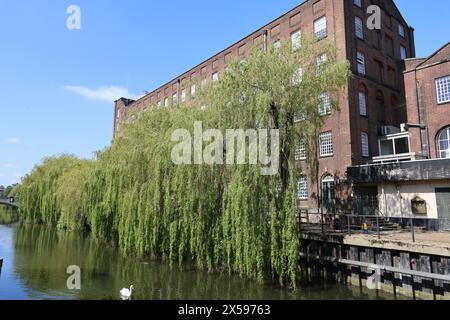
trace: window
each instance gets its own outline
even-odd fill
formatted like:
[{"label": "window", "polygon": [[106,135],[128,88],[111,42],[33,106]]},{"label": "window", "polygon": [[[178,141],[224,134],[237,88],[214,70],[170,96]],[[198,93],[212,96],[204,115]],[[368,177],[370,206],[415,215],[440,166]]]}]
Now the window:
[{"label": "window", "polygon": [[405,29],[403,25],[401,24],[399,24],[399,35],[404,38],[405,36]]},{"label": "window", "polygon": [[354,5],[359,6],[357,7],[362,8],[362,0],[354,0]]},{"label": "window", "polygon": [[301,46],[301,30],[299,30],[291,34],[291,39],[292,49],[294,50],[298,50]]},{"label": "window", "polygon": [[174,95],[173,93],[172,99],[173,105],[179,104],[178,103],[178,97],[176,93]]},{"label": "window", "polygon": [[445,159],[450,158],[450,126],[442,131],[438,138],[438,142],[439,156],[441,159]]},{"label": "window", "polygon": [[308,200],[308,182],[307,177],[303,176],[301,176],[298,180],[297,184],[298,198],[300,200]]},{"label": "window", "polygon": [[327,209],[328,210],[332,210],[333,206],[334,206],[335,194],[335,181],[333,176],[329,175],[326,175],[322,180],[322,196],[323,204]]},{"label": "window", "polygon": [[326,37],[327,37],[327,20],[325,15],[324,17],[323,17],[319,19],[314,22],[314,32],[315,40],[318,41]]},{"label": "window", "polygon": [[196,94],[196,86],[195,84],[191,86],[191,97],[194,98],[195,98]]},{"label": "window", "polygon": [[437,96],[438,104],[450,102],[450,75],[446,77],[440,78],[436,80],[437,94]]},{"label": "window", "polygon": [[273,45],[274,50],[277,51],[281,48],[281,43],[278,39],[278,41],[275,41]]},{"label": "window", "polygon": [[158,101],[157,103],[157,107],[160,108],[161,106],[161,101]]},{"label": "window", "polygon": [[294,123],[298,123],[302,122],[306,120],[306,115],[303,113],[299,113],[294,115]]},{"label": "window", "polygon": [[212,79],[214,82],[219,81],[219,73],[215,72],[217,73],[215,73],[212,75]]},{"label": "window", "polygon": [[181,93],[181,100],[183,104],[186,100],[186,89],[183,89]]},{"label": "window", "polygon": [[357,69],[359,74],[361,75],[365,75],[366,73],[365,56],[363,53],[359,52],[357,52]]},{"label": "window", "polygon": [[362,150],[362,156],[364,157],[368,157],[370,156],[369,149],[369,137],[367,133],[363,132],[362,134],[361,132]]},{"label": "window", "polygon": [[388,54],[392,57],[394,57],[394,42],[392,38],[386,35],[385,37],[386,41],[386,47]]},{"label": "window", "polygon": [[407,52],[405,47],[404,46],[400,46],[400,56],[402,60],[408,59],[407,58]]},{"label": "window", "polygon": [[323,93],[320,95],[320,99],[321,101],[319,105],[319,114],[323,116],[331,114],[331,95],[328,93]]},{"label": "window", "polygon": [[164,100],[164,105],[165,107],[169,107],[169,98],[166,97]]},{"label": "window", "polygon": [[355,30],[357,38],[364,40],[363,22],[361,18],[357,17],[355,17]]},{"label": "window", "polygon": [[325,52],[316,59],[316,69],[317,73],[320,73],[321,69],[321,66],[327,62],[328,60],[327,54]]},{"label": "window", "polygon": [[319,136],[320,153],[320,157],[324,157],[331,156],[334,154],[333,145],[333,135],[331,131],[329,132],[321,133]]},{"label": "window", "polygon": [[306,148],[304,143],[301,143],[296,150],[295,156],[295,160],[297,161],[301,161],[306,159]]},{"label": "window", "polygon": [[292,80],[293,84],[293,85],[297,85],[301,84],[301,83],[303,79],[303,70],[300,66],[296,71],[294,75]]},{"label": "window", "polygon": [[360,91],[359,94],[359,105],[360,115],[363,116],[367,116],[367,100],[366,93],[362,91]]},{"label": "window", "polygon": [[207,80],[205,77],[203,80],[202,78],[201,85],[203,87],[205,87],[207,84]]}]

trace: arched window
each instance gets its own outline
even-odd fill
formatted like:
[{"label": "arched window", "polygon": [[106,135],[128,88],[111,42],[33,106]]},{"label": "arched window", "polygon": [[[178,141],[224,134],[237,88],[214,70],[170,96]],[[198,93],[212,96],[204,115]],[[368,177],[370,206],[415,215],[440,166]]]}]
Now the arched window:
[{"label": "arched window", "polygon": [[450,127],[447,127],[439,134],[438,139],[438,144],[439,156],[440,158],[445,159],[450,158]]},{"label": "arched window", "polygon": [[333,201],[334,197],[334,177],[330,175],[326,175],[328,176],[323,177],[322,182],[322,197],[325,203]]}]

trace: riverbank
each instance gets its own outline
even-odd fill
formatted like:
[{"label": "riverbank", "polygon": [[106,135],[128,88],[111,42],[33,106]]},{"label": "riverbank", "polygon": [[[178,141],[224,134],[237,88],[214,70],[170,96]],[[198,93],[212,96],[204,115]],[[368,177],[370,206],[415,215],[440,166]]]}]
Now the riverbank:
[{"label": "riverbank", "polygon": [[319,226],[309,225],[303,226],[302,235],[301,255],[304,262],[311,267],[318,268],[328,277],[347,284],[351,284],[357,287],[365,287],[369,286],[387,293],[411,298],[431,300],[450,300],[450,233],[424,232],[417,233],[414,242],[408,232],[393,232],[384,234],[379,238],[375,235],[351,234],[351,235],[330,231],[323,235]]}]

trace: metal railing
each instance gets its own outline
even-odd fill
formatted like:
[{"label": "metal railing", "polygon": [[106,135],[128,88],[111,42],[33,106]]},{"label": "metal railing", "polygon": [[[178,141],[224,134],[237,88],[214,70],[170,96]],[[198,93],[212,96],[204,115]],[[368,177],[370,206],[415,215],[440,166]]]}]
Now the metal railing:
[{"label": "metal railing", "polygon": [[[416,242],[417,233],[438,232],[450,232],[450,218],[446,219],[440,218],[432,219],[412,217],[387,217],[377,210],[377,214],[371,215],[335,214],[323,214],[323,223],[326,227],[324,230],[325,233],[339,233],[349,235],[359,234],[372,235],[376,235],[378,239],[397,233],[409,233],[413,242]],[[306,210],[298,210],[297,214],[299,227],[306,226],[320,226],[322,223],[322,215],[319,213],[311,213]]]}]

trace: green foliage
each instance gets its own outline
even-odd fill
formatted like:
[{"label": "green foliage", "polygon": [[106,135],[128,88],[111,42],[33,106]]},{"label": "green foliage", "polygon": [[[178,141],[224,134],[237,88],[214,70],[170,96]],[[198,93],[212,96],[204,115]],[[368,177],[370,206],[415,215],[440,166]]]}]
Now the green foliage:
[{"label": "green foliage", "polygon": [[[271,49],[266,54],[255,48],[243,64],[236,60],[230,62],[229,68],[220,81],[201,89],[195,101],[168,109],[159,109],[155,106],[129,116],[134,119],[115,140],[111,147],[99,153],[97,161],[90,163],[67,156],[47,159],[24,179],[20,192],[22,220],[53,224],[75,229],[88,225],[94,238],[100,241],[116,242],[124,253],[161,257],[173,265],[193,264],[203,270],[235,273],[263,282],[270,274],[282,284],[295,287],[297,283],[299,234],[295,215],[296,201],[295,183],[301,172],[294,164],[295,147],[302,141],[313,151],[313,139],[325,119],[319,113],[320,94],[327,92],[336,98],[349,77],[348,63],[337,63],[334,48],[324,41],[317,43],[304,39],[302,48],[294,53],[289,45],[285,44],[277,51]],[[171,159],[171,152],[175,144],[170,140],[175,129],[185,129],[193,133],[194,121],[202,121],[204,129],[280,129],[280,172],[274,176],[261,176],[260,165],[175,165]],[[317,73],[315,57],[327,52],[328,59]],[[302,81],[294,83],[292,79],[301,65],[303,72]],[[301,114],[306,121],[296,124],[293,118]],[[191,104],[208,106],[205,110],[193,108]],[[314,152],[311,152],[310,161],[314,161]]]},{"label": "green foliage", "polygon": [[20,201],[20,216],[22,221],[46,224],[72,230],[83,228],[85,218],[82,207],[84,202],[84,184],[92,163],[86,160],[81,160],[73,156],[67,155],[61,155],[63,156],[46,158],[41,165],[36,166],[32,172],[23,179],[22,186],[18,189],[18,194]]}]

